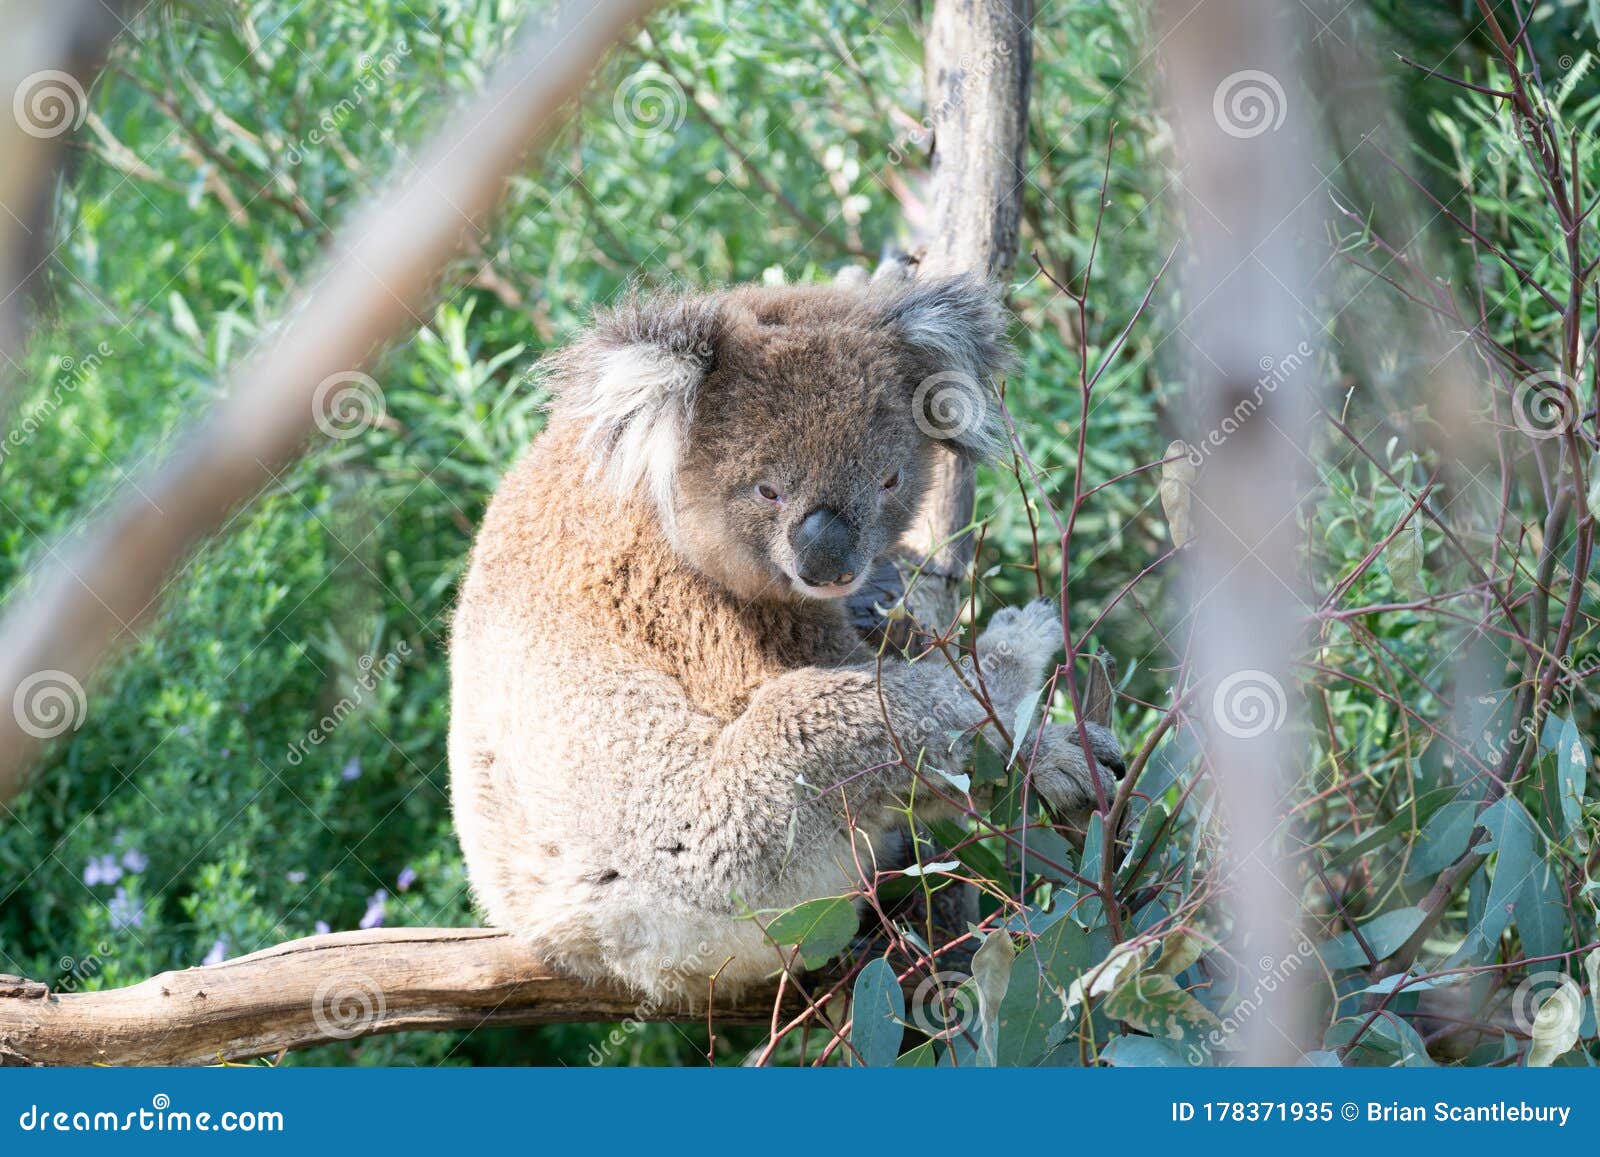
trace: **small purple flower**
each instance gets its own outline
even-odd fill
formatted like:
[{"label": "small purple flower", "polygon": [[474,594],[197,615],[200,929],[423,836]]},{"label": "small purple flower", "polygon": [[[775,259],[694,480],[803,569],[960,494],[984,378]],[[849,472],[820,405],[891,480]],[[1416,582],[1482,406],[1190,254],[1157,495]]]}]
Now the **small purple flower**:
[{"label": "small purple flower", "polygon": [[342,779],[348,782],[360,779],[362,772],[362,766],[359,757],[352,757],[345,765],[341,772]]},{"label": "small purple flower", "polygon": [[330,925],[325,920],[316,920],[314,927],[315,934],[324,935],[330,933],[331,929]]},{"label": "small purple flower", "polygon": [[220,964],[228,958],[226,938],[218,938],[204,958],[201,963],[207,966]]},{"label": "small purple flower", "polygon": [[308,877],[307,871],[299,870],[292,870],[286,873],[286,878],[289,883],[297,885],[304,884]]},{"label": "small purple flower", "polygon": [[415,883],[419,875],[409,864],[402,869],[397,878],[397,887],[400,892],[407,892]]},{"label": "small purple flower", "polygon": [[143,872],[149,867],[149,858],[137,849],[130,849],[122,855],[121,864],[129,873],[138,874]]},{"label": "small purple flower", "polygon": [[143,916],[142,908],[129,897],[123,887],[118,886],[108,906],[113,930],[118,931],[128,928],[142,927]]},{"label": "small purple flower", "polygon": [[83,873],[83,883],[90,887],[103,884],[114,884],[123,877],[123,868],[118,865],[114,853],[108,853],[102,856],[91,858]]},{"label": "small purple flower", "polygon": [[360,929],[368,929],[383,926],[385,916],[386,902],[389,895],[386,889],[380,888],[368,899],[366,912],[359,923]]}]

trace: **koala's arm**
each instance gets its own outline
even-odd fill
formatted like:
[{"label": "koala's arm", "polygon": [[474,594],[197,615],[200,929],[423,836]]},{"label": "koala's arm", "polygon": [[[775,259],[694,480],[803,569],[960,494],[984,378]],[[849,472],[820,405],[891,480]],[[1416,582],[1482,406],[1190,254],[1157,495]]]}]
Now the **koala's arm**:
[{"label": "koala's arm", "polygon": [[[559,705],[531,692],[519,701],[537,705],[522,725],[504,731],[496,758],[528,771],[529,814],[568,816],[588,874],[620,870],[625,878],[652,879],[708,909],[721,908],[733,893],[754,904],[780,902],[791,885],[802,898],[825,893],[814,886],[835,865],[849,863],[850,828],[881,832],[898,821],[892,809],[907,798],[938,807],[930,791],[913,787],[917,762],[954,771],[985,713],[942,658],[917,662],[892,661],[794,669],[756,687],[740,716],[723,721],[698,710],[672,678],[619,663],[587,663],[566,672],[584,692]],[[985,683],[998,711],[1008,712],[1039,684],[1056,639],[1050,612],[1003,611],[978,642]]]}]

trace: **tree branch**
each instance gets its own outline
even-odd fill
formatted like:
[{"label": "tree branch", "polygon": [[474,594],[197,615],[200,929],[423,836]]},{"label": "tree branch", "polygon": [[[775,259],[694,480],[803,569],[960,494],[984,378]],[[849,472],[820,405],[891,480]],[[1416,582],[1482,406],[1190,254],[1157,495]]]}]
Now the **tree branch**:
[{"label": "tree branch", "polygon": [[[470,1030],[478,1027],[573,1022],[705,1020],[708,1010],[658,1006],[620,989],[562,976],[540,963],[528,948],[505,933],[488,930],[383,928],[302,938],[217,965],[164,973],[130,987],[87,993],[49,993],[43,985],[0,976],[0,1065],[197,1065],[275,1056],[292,1049],[406,1030]],[[708,1015],[719,1024],[766,1024],[774,1017],[776,986],[713,1002]],[[800,1004],[793,985],[787,1003]]]},{"label": "tree branch", "polygon": [[[1026,172],[1027,122],[1031,75],[1033,0],[936,0],[925,52],[925,101],[933,133],[931,231],[919,268],[923,277],[973,273],[995,282],[1008,278],[1016,257]],[[916,621],[940,625],[954,618],[962,596],[964,573],[974,557],[974,543],[968,531],[975,513],[975,474],[971,464],[953,454],[940,455],[930,495],[905,546],[919,559],[930,557],[909,599]]]}]

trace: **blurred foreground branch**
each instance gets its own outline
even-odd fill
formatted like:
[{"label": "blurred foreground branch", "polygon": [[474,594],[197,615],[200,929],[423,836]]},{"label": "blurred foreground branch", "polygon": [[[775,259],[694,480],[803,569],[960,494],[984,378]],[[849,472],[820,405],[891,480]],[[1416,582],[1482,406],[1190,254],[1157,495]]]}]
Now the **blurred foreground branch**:
[{"label": "blurred foreground branch", "polygon": [[0,703],[12,706],[0,712],[0,802],[16,794],[36,738],[50,730],[36,721],[51,710],[50,700],[35,708],[29,696],[82,695],[81,684],[108,649],[153,609],[164,579],[182,556],[260,490],[303,445],[319,416],[349,394],[343,389],[388,341],[412,329],[442,269],[473,240],[531,146],[548,137],[609,46],[652,6],[647,0],[594,0],[565,7],[552,27],[524,38],[478,99],[442,125],[418,170],[396,176],[383,197],[354,219],[335,245],[333,258],[276,329],[234,375],[224,398],[155,471],[134,481],[115,504],[75,540],[55,547],[32,589],[14,600],[0,626]]}]

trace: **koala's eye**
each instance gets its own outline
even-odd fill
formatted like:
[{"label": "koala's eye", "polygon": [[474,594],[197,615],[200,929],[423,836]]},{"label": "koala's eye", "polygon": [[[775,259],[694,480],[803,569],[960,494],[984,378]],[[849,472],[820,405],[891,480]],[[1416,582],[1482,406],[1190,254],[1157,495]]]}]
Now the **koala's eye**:
[{"label": "koala's eye", "polygon": [[902,478],[900,471],[896,471],[885,479],[882,483],[882,489],[885,491],[892,491],[900,485]]},{"label": "koala's eye", "polygon": [[781,503],[783,499],[782,494],[769,484],[763,483],[757,486],[756,490],[759,497],[768,502],[775,503]]}]

